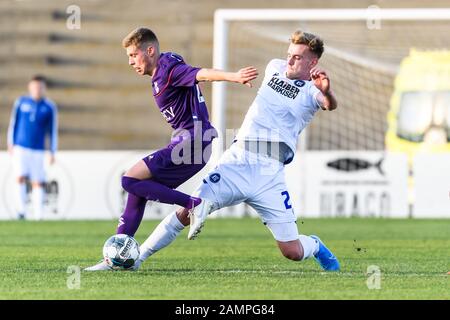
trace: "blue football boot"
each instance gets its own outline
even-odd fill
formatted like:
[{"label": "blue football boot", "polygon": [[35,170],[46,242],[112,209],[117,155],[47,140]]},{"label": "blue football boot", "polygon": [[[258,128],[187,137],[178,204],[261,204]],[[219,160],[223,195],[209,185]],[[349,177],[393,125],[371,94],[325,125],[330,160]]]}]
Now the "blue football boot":
[{"label": "blue football boot", "polygon": [[314,256],[316,260],[325,271],[339,271],[340,269],[340,265],[338,260],[334,255],[324,244],[318,236],[313,235],[309,236],[319,242],[319,250]]}]

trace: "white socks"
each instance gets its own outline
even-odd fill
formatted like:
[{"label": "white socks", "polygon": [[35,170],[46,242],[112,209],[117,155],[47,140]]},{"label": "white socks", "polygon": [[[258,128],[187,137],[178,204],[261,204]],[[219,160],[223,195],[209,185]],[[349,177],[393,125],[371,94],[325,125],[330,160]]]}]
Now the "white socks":
[{"label": "white socks", "polygon": [[301,235],[299,235],[299,240],[303,248],[303,252],[304,252],[303,256],[302,261],[309,258],[318,252],[319,248],[319,243],[314,239],[309,236]]},{"label": "white socks", "polygon": [[[141,260],[139,264],[158,251],[171,244],[185,227],[178,219],[175,211],[164,218],[146,240],[140,247],[140,255],[139,260]],[[303,235],[299,235],[298,238],[303,248],[304,255],[302,260],[308,259],[318,252],[319,248],[319,243],[314,239],[309,236]]]},{"label": "white socks", "polygon": [[16,190],[16,204],[17,212],[20,214],[24,214],[26,217],[26,207],[27,195],[26,184],[24,183],[17,183]]},{"label": "white socks", "polygon": [[[43,187],[33,187],[31,196],[32,198],[33,211],[35,220],[42,220],[43,216],[43,210],[44,204],[45,192]],[[16,196],[16,204],[17,212],[24,215],[24,219],[28,215],[27,204],[27,188],[26,183],[17,183]]]},{"label": "white socks", "polygon": [[35,220],[42,220],[43,216],[43,210],[45,193],[43,187],[33,187],[32,192],[32,197],[34,216]]},{"label": "white socks", "polygon": [[175,211],[164,218],[147,239],[140,247],[140,255],[139,260],[143,261],[161,249],[167,246],[174,241],[179,234],[185,227],[178,219]]}]

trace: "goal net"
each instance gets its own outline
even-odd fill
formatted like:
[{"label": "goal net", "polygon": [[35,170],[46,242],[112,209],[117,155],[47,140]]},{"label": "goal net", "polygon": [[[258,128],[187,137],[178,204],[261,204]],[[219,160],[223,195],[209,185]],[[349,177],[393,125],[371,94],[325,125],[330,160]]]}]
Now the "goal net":
[{"label": "goal net", "polygon": [[[266,64],[273,58],[285,59],[290,35],[297,29],[316,34],[324,40],[325,51],[319,63],[330,75],[333,90],[338,98],[340,112],[319,112],[306,131],[303,148],[310,150],[385,150],[385,136],[387,128],[387,116],[394,87],[394,82],[400,63],[413,49],[422,50],[450,50],[450,38],[448,34],[450,27],[448,10],[386,10],[373,8],[366,10],[323,10],[322,19],[319,10],[302,10],[294,20],[292,12],[284,19],[280,11],[272,10],[264,12],[267,18],[258,15],[265,10],[244,11],[235,9],[235,16],[229,10],[225,10],[222,36],[215,34],[215,66],[235,70],[248,65],[256,65],[261,75],[254,85],[256,89],[250,90],[246,87],[217,84],[213,93],[213,118],[229,129],[239,128],[261,82]],[[225,90],[221,100],[219,91],[220,85]],[[224,116],[220,115],[223,106]],[[220,28],[216,25],[216,34]],[[216,14],[216,20],[221,15]]]}]

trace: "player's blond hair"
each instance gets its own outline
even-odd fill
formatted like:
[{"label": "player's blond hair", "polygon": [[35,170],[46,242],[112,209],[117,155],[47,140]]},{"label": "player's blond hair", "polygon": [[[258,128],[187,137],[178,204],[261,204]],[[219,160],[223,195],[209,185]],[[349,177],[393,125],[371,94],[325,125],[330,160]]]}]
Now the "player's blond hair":
[{"label": "player's blond hair", "polygon": [[324,51],[323,40],[313,34],[301,31],[302,30],[297,30],[291,35],[290,42],[293,44],[303,44],[308,46],[311,52],[315,54],[318,58],[320,58]]},{"label": "player's blond hair", "polygon": [[123,47],[126,48],[132,45],[137,46],[135,47],[140,47],[145,43],[153,43],[157,45],[155,46],[159,46],[159,43],[155,33],[151,30],[147,28],[143,27],[140,27],[132,31],[123,39],[122,44]]}]

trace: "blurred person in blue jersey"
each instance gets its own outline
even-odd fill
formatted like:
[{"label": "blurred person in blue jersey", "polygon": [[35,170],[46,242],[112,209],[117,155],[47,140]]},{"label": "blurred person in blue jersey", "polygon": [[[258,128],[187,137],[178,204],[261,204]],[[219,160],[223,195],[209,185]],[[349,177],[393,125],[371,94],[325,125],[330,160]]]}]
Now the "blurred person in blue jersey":
[{"label": "blurred person in blue jersey", "polygon": [[[58,114],[56,104],[46,97],[46,93],[47,85],[45,77],[38,75],[34,75],[28,84],[28,88],[29,94],[19,97],[15,102],[12,110],[8,132],[7,142],[8,150],[12,157],[13,163],[14,173],[16,180],[15,186],[17,198],[16,208],[19,220],[27,218],[27,193],[26,178],[30,180],[32,187],[32,194],[33,212],[35,220],[42,220],[45,195],[46,174],[44,165],[45,161],[45,153],[47,145],[50,152],[50,164],[54,164],[58,140]],[[45,142],[48,136],[48,143]]]}]

